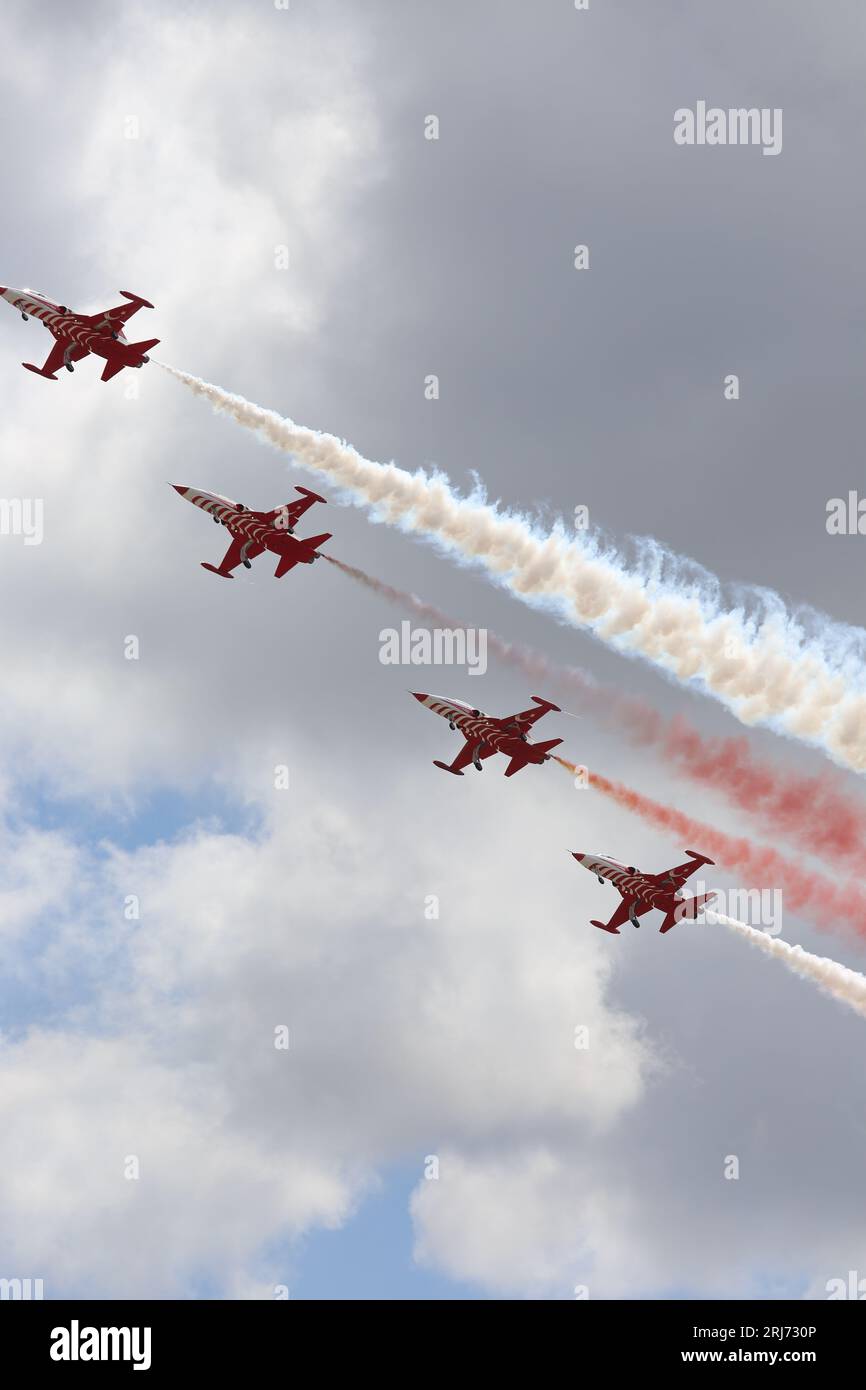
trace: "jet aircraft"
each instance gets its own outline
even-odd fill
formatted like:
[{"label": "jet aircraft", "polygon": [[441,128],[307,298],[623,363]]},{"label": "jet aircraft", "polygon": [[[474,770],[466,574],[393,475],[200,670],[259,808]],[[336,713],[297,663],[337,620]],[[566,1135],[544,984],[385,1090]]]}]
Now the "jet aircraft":
[{"label": "jet aircraft", "polygon": [[32,317],[41,321],[56,339],[42,368],[26,362],[21,365],[48,380],[57,380],[55,373],[61,367],[72,373],[76,362],[91,354],[106,359],[101,381],[108,381],[126,367],[140,367],[149,361],[148,353],[161,340],[155,339],[130,343],[123,332],[124,324],[141,308],[154,308],[150,302],[127,291],[119,291],[127,302],[116,307],[93,315],[84,315],[52,301],[42,293],[30,289],[20,290],[0,286],[0,296],[21,314],[25,322]]},{"label": "jet aircraft", "polygon": [[501,718],[490,716],[458,700],[421,693],[410,692],[422,704],[448,720],[450,728],[464,735],[465,743],[450,765],[435,759],[433,765],[457,775],[463,775],[463,769],[471,763],[480,771],[484,760],[499,752],[506,754],[510,759],[504,775],[509,777],[530,763],[541,764],[550,757],[550,750],[562,743],[561,737],[534,744],[528,739],[527,732],[543,715],[551,711],[561,712],[558,706],[538,696],[531,697],[537,707]]},{"label": "jet aircraft", "polygon": [[222,577],[233,579],[232,571],[241,563],[249,570],[252,560],[268,549],[279,556],[275,577],[280,578],[298,563],[310,564],[318,557],[318,548],[331,538],[331,533],[325,533],[299,540],[294,535],[295,525],[303,514],[316,503],[325,503],[326,499],[300,485],[295,490],[302,495],[300,499],[266,512],[250,510],[242,504],[217,494],[212,494],[182,485],[172,485],[179,494],[194,505],[209,513],[217,524],[224,525],[233,539],[219,566],[201,561],[203,568]]},{"label": "jet aircraft", "polygon": [[715,862],[698,852],[687,850],[688,861],[659,874],[645,874],[610,857],[574,852],[573,857],[585,868],[596,875],[600,883],[612,882],[623,898],[607,924],[593,919],[591,925],[613,934],[620,934],[619,929],[628,919],[636,929],[640,925],[637,918],[655,908],[666,913],[659,932],[664,933],[684,918],[693,920],[704,907],[719,895],[714,891],[687,898],[679,891],[689,876],[703,866]]}]

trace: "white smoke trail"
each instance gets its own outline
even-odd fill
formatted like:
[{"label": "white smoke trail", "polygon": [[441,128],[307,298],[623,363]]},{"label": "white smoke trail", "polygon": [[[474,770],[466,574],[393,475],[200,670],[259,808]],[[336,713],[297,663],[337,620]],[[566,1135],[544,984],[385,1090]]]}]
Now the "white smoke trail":
[{"label": "white smoke trail", "polygon": [[408,472],[393,464],[370,461],[337,437],[310,429],[172,367],[159,363],[190,390],[308,468],[329,478],[358,505],[371,507],[376,517],[426,538],[462,562],[478,564],[516,596],[535,605],[543,605],[574,626],[586,628],[621,651],[642,656],[684,682],[697,682],[746,724],[766,722],[789,735],[820,746],[837,761],[857,771],[866,771],[866,631],[837,624],[809,609],[789,613],[778,595],[750,590],[727,612],[719,583],[712,576],[648,540],[641,542],[640,558],[631,566],[613,549],[580,533],[569,535],[560,521],[546,535],[529,518],[488,503],[480,490],[471,497],[459,496],[442,473]]},{"label": "white smoke trail", "polygon": [[738,921],[708,909],[705,913],[706,921],[726,926],[763,952],[780,960],[793,972],[817,984],[821,990],[847,1005],[866,1018],[866,977],[828,958],[818,956]]}]

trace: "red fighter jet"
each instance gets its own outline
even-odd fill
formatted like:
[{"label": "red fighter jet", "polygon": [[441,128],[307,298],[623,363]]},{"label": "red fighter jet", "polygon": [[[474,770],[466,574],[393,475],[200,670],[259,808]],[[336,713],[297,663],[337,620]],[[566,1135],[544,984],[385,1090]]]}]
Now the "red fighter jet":
[{"label": "red fighter jet", "polygon": [[702,908],[719,895],[714,891],[686,899],[679,891],[689,876],[702,866],[715,862],[696,851],[687,850],[688,861],[660,874],[645,874],[612,858],[574,852],[573,857],[585,868],[596,875],[602,884],[607,880],[613,883],[623,898],[607,924],[592,919],[591,925],[614,934],[619,934],[619,927],[629,920],[636,929],[640,925],[636,918],[655,908],[666,913],[659,932],[664,933],[684,918],[694,920]]},{"label": "red fighter jet", "polygon": [[537,707],[503,718],[492,717],[459,701],[410,691],[419,702],[448,720],[450,729],[460,731],[465,737],[464,746],[450,765],[434,759],[434,765],[457,775],[463,775],[463,769],[472,763],[478,771],[482,770],[482,761],[500,751],[511,758],[504,775],[509,777],[530,763],[541,764],[550,758],[549,750],[562,743],[561,737],[533,745],[527,737],[527,730],[548,711],[561,712],[558,706],[537,696],[531,697]]},{"label": "red fighter jet", "polygon": [[125,367],[140,367],[149,361],[147,354],[160,341],[156,339],[129,343],[122,330],[129,318],[141,308],[154,308],[148,301],[127,291],[120,291],[127,303],[94,315],[86,315],[70,311],[66,306],[56,304],[40,292],[0,287],[0,296],[18,310],[25,321],[32,317],[42,321],[56,339],[47,359],[41,368],[29,363],[21,364],[29,370],[49,380],[57,380],[55,373],[61,366],[71,373],[74,369],[74,363],[92,353],[106,360],[101,379],[107,382]]},{"label": "red fighter jet", "polygon": [[326,499],[304,487],[296,487],[302,498],[267,512],[257,512],[218,494],[211,494],[180,485],[172,485],[179,494],[194,505],[210,513],[216,523],[224,525],[232,536],[232,541],[219,567],[202,561],[202,567],[221,577],[233,578],[231,571],[241,564],[250,569],[251,561],[268,549],[280,557],[274,576],[280,578],[298,563],[310,564],[318,557],[318,547],[331,538],[330,532],[300,540],[294,538],[294,527],[302,515],[317,502],[325,503]]}]

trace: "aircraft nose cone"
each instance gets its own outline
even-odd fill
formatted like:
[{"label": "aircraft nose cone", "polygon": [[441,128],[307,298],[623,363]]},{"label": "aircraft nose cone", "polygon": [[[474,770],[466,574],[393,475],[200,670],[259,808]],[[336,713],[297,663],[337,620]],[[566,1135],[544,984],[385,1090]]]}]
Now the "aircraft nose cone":
[{"label": "aircraft nose cone", "polygon": [[428,697],[427,693],[423,693],[409,692],[412,693],[414,698],[420,702],[424,702]]},{"label": "aircraft nose cone", "polygon": [[188,487],[184,485],[178,485],[170,484],[179,494],[183,496],[188,491]]},{"label": "aircraft nose cone", "polygon": [[586,857],[584,853],[580,852],[572,852],[573,857],[580,863],[582,864]]}]

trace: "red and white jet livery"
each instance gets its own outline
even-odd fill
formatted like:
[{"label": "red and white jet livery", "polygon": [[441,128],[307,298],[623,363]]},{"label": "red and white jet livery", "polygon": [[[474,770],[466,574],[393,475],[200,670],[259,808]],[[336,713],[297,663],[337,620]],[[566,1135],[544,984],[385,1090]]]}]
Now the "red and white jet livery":
[{"label": "red and white jet livery", "polygon": [[274,576],[280,578],[298,563],[312,563],[318,556],[318,548],[332,537],[330,532],[299,540],[294,537],[294,527],[302,515],[317,502],[325,503],[326,499],[302,486],[296,487],[302,498],[267,512],[257,512],[218,494],[212,494],[180,485],[172,485],[179,494],[194,505],[211,514],[214,521],[225,526],[233,538],[219,567],[202,561],[202,567],[222,577],[233,579],[232,571],[241,563],[249,570],[252,560],[268,549],[280,556]]},{"label": "red and white jet livery", "polygon": [[411,691],[419,702],[448,720],[450,729],[460,731],[465,737],[464,745],[450,765],[434,759],[434,765],[457,775],[463,775],[463,769],[472,763],[478,771],[482,770],[482,761],[501,751],[511,759],[504,775],[509,777],[530,763],[541,764],[550,758],[549,750],[562,743],[561,737],[533,745],[527,737],[527,730],[545,714],[551,711],[561,712],[558,706],[537,696],[531,697],[537,707],[503,718],[492,717],[459,701]]},{"label": "red and white jet livery", "polygon": [[612,858],[574,852],[572,857],[598,877],[600,883],[611,881],[623,898],[607,924],[592,919],[591,925],[614,934],[619,934],[619,928],[628,920],[638,929],[637,917],[657,908],[666,914],[659,932],[664,933],[684,918],[694,920],[701,909],[719,895],[715,891],[687,898],[679,891],[690,875],[703,865],[715,862],[696,851],[687,850],[688,861],[660,874],[645,874]]},{"label": "red and white jet livery", "polygon": [[22,290],[0,287],[0,296],[20,312],[25,321],[32,317],[40,320],[53,335],[55,342],[42,368],[29,363],[21,364],[29,370],[49,380],[56,380],[55,372],[62,366],[70,372],[74,371],[74,363],[91,354],[104,358],[106,363],[102,373],[101,381],[108,381],[125,367],[140,367],[149,361],[147,354],[160,340],[156,339],[129,343],[122,330],[129,318],[141,308],[153,308],[149,301],[127,291],[120,291],[127,303],[94,315],[86,315],[70,311],[66,306],[56,304],[40,292],[28,289]]}]

